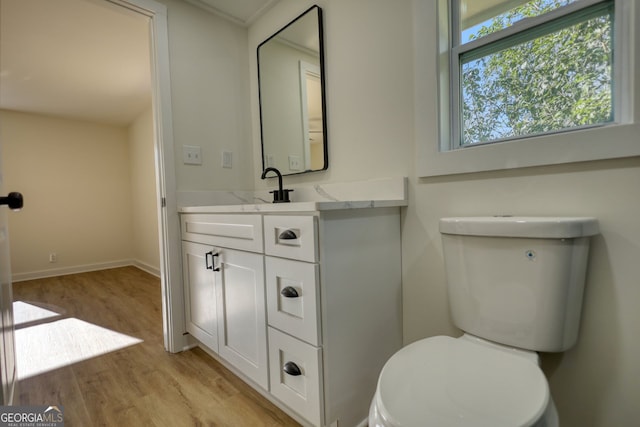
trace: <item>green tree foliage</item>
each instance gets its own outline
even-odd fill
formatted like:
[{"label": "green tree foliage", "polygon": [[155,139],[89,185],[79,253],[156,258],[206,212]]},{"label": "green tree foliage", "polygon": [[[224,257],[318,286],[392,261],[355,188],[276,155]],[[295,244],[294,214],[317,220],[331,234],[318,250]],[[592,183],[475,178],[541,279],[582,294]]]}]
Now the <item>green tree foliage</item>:
[{"label": "green tree foliage", "polygon": [[[602,123],[612,120],[612,10],[604,10],[597,16],[586,17],[567,27],[557,26],[549,33],[483,56],[469,59],[462,58],[462,131],[463,145],[519,136],[535,134],[586,125]],[[541,15],[547,11],[560,7],[567,0],[533,0],[491,20],[479,29],[471,38],[479,38],[507,27],[524,18]]]}]

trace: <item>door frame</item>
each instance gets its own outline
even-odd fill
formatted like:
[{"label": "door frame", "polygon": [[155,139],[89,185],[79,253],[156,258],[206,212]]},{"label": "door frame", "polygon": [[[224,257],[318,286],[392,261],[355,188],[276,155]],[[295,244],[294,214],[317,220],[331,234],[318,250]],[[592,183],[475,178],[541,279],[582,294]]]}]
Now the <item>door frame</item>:
[{"label": "door frame", "polygon": [[164,347],[167,351],[175,353],[185,350],[188,346],[187,338],[184,334],[185,328],[180,249],[180,223],[177,206],[172,117],[167,10],[166,6],[153,0],[105,0],[149,17],[151,60],[151,84],[156,155],[156,189],[159,201],[158,216],[163,326]]}]

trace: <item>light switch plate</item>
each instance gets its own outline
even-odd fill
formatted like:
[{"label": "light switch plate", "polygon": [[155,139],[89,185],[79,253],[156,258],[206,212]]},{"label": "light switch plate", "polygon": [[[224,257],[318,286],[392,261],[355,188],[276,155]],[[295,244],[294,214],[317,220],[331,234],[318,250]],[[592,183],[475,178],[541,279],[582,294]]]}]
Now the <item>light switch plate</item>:
[{"label": "light switch plate", "polygon": [[183,145],[183,163],[193,165],[202,165],[202,160],[201,147],[197,146]]},{"label": "light switch plate", "polygon": [[290,155],[288,156],[289,164],[289,170],[293,171],[297,171],[301,170],[301,157],[296,155]]}]

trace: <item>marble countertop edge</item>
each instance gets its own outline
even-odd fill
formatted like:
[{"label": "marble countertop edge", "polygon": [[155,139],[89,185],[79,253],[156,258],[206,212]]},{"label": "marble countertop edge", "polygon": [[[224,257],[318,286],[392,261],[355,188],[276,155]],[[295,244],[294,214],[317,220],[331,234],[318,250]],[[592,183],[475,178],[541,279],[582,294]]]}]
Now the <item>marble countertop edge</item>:
[{"label": "marble countertop edge", "polygon": [[242,204],[232,205],[191,206],[182,207],[178,209],[179,213],[240,213],[263,212],[306,212],[336,210],[373,208],[396,207],[407,206],[408,202],[404,199],[397,200],[370,200],[348,201],[318,201],[279,203]]}]

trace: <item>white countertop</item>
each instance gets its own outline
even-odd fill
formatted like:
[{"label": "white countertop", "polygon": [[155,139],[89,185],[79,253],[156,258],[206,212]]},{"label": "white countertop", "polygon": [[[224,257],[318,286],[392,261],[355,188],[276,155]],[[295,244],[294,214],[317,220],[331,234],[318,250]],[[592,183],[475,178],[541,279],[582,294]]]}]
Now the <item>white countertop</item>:
[{"label": "white countertop", "polygon": [[204,193],[193,192],[181,194],[178,212],[183,213],[241,213],[264,212],[309,212],[354,209],[408,206],[407,177],[385,178],[367,181],[316,185],[305,187],[296,187],[292,196],[293,202],[287,203],[269,203],[273,196],[266,190],[254,192],[239,192],[235,191]]},{"label": "white countertop", "polygon": [[179,209],[179,213],[222,213],[283,212],[307,212],[350,209],[375,208],[388,207],[407,206],[407,200],[365,200],[363,201],[322,201],[279,203],[271,203],[228,205],[196,206],[183,207]]}]

